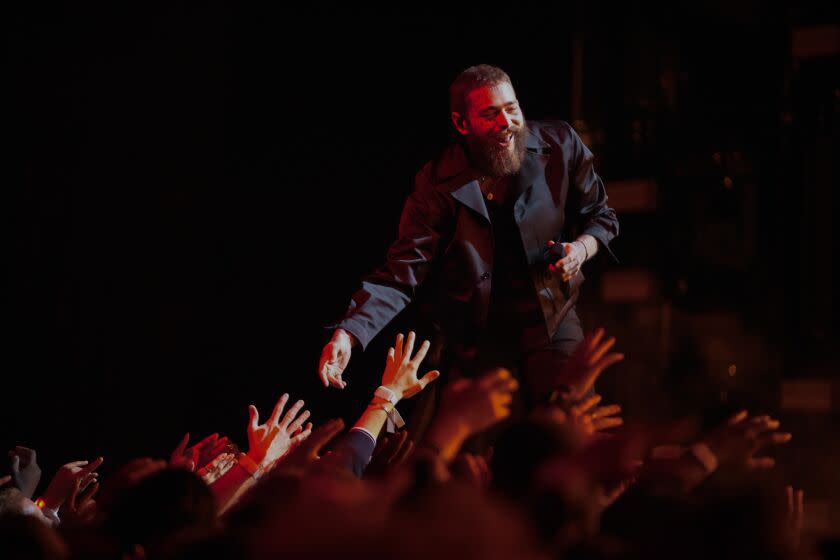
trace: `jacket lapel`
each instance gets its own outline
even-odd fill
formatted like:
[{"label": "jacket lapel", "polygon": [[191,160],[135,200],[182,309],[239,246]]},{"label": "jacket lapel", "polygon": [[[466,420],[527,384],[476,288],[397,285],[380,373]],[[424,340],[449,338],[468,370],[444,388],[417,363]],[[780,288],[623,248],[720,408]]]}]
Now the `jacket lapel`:
[{"label": "jacket lapel", "polygon": [[[448,189],[453,198],[482,217],[489,223],[490,219],[479,184],[461,145],[455,143],[445,151],[439,160],[435,170],[436,181],[443,187]],[[544,172],[551,147],[529,128],[526,138],[526,152],[520,171],[515,177],[515,192],[520,193],[516,205],[516,218],[519,223],[528,205],[534,183],[540,181],[545,183]]]}]

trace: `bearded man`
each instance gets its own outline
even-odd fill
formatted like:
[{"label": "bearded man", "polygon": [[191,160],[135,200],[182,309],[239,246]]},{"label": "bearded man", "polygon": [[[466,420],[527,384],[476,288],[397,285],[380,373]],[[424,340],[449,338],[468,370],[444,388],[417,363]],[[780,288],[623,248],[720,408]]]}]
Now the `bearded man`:
[{"label": "bearded man", "polygon": [[318,374],[325,387],[345,388],[346,382],[342,377],[355,345],[363,349],[408,303],[416,299],[430,322],[429,333],[419,333],[432,341],[431,362],[445,374],[475,376],[490,367],[501,366],[513,371],[527,391],[520,391],[531,405],[544,400],[563,380],[558,377],[566,360],[583,337],[575,306],[583,277],[581,266],[602,250],[612,255],[608,245],[618,233],[618,220],[608,204],[604,186],[593,167],[593,155],[567,122],[526,122],[508,74],[495,66],[479,65],[461,71],[450,87],[451,119],[461,138],[416,174],[414,191],[406,201],[400,221],[398,239],[390,246],[385,263],[364,279],[343,318],[329,327],[335,330],[321,357]]}]

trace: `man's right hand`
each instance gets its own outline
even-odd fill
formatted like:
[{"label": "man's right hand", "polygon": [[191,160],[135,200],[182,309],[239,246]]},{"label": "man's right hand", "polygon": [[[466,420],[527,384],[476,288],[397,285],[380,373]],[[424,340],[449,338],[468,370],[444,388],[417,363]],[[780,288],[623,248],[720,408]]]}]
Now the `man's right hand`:
[{"label": "man's right hand", "polygon": [[321,355],[318,372],[321,380],[325,387],[331,386],[343,389],[348,384],[342,380],[342,375],[349,362],[352,352],[353,340],[352,336],[346,331],[340,328],[335,330],[331,340],[324,348]]}]

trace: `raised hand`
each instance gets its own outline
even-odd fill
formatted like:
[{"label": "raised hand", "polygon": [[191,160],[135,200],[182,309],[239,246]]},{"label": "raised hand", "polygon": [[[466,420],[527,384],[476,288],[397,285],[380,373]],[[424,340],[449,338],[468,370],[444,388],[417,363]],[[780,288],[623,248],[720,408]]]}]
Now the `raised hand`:
[{"label": "raised hand", "polygon": [[98,480],[96,470],[103,462],[104,458],[100,457],[91,462],[85,461],[77,461],[63,465],[58,471],[49,484],[47,489],[42,497],[45,506],[57,511],[72,493],[73,489],[77,484],[83,489]]},{"label": "raised hand", "polygon": [[169,466],[173,468],[182,468],[194,472],[198,463],[199,454],[198,450],[194,447],[187,449],[190,437],[190,433],[186,433],[177,447],[171,454],[170,459]]},{"label": "raised hand", "polygon": [[715,455],[720,465],[728,465],[750,469],[765,469],[772,468],[776,462],[770,457],[754,457],[759,451],[772,445],[784,444],[791,440],[792,434],[777,431],[780,425],[778,421],[766,416],[749,417],[747,411],[743,410],[734,415],[724,424],[703,438],[702,443],[706,444]]},{"label": "raised hand", "polygon": [[595,406],[601,402],[602,397],[596,394],[584,400],[579,404],[571,407],[569,415],[572,423],[586,435],[590,436],[601,431],[620,426],[623,424],[623,419],[619,416],[622,410],[620,405]]},{"label": "raised hand", "polygon": [[440,376],[440,372],[436,370],[430,371],[418,380],[417,372],[430,347],[429,341],[424,341],[412,359],[412,354],[416,336],[414,332],[410,332],[406,338],[400,333],[396,337],[395,346],[389,349],[386,361],[386,365],[382,380],[382,385],[390,389],[400,398],[408,398],[422,391],[428,384]]},{"label": "raised hand", "polygon": [[62,507],[60,517],[62,521],[62,526],[67,526],[76,527],[90,524],[94,519],[97,513],[96,504],[94,497],[97,493],[100,486],[98,482],[94,482],[88,485],[86,489],[82,490],[81,480],[77,479],[74,483],[72,490],[69,496]]},{"label": "raised hand", "polygon": [[289,394],[283,394],[277,402],[271,415],[265,424],[259,424],[259,414],[256,406],[250,405],[249,410],[250,419],[248,427],[248,437],[249,445],[248,456],[255,462],[266,468],[288,453],[290,449],[304,441],[312,432],[312,423],[307,424],[304,428],[304,423],[309,417],[311,413],[307,410],[300,412],[305,402],[299,400],[281,417],[283,410],[289,399]]},{"label": "raised hand", "polygon": [[436,449],[441,459],[446,462],[453,460],[464,441],[472,435],[484,430],[508,417],[513,399],[512,393],[518,389],[518,383],[512,376],[508,370],[499,368],[476,379],[459,379],[449,384],[443,391],[439,412],[424,441],[424,447]]},{"label": "raised hand", "polygon": [[42,474],[40,467],[37,463],[35,450],[20,446],[17,446],[9,452],[12,474],[15,484],[24,496],[31,499],[34,495]]},{"label": "raised hand", "polygon": [[315,461],[320,458],[320,455],[324,447],[344,429],[344,422],[340,419],[333,419],[313,430],[310,436],[293,449],[280,464],[282,470],[293,469],[306,469]]},{"label": "raised hand", "polygon": [[331,386],[342,389],[346,387],[347,383],[342,378],[343,373],[349,363],[352,352],[353,340],[350,334],[342,329],[336,329],[330,341],[323,349],[318,368],[319,377],[325,388]]},{"label": "raised hand", "polygon": [[795,490],[791,485],[785,486],[787,501],[787,519],[791,533],[791,537],[794,545],[798,547],[800,543],[802,530],[804,525],[804,490]]},{"label": "raised hand", "polygon": [[476,379],[460,379],[450,383],[443,393],[439,414],[441,418],[447,418],[465,426],[471,434],[478,433],[503,420],[509,416],[513,398],[511,394],[518,389],[518,383],[507,369],[498,368]]},{"label": "raised hand", "polygon": [[578,400],[584,397],[593,386],[600,375],[606,368],[624,359],[624,355],[620,353],[608,352],[615,344],[614,336],[604,340],[604,328],[599,328],[587,335],[579,344],[568,361],[557,376],[556,383],[568,385],[569,393],[566,397],[572,400]]},{"label": "raised hand", "polygon": [[577,241],[570,243],[562,243],[558,244],[551,240],[547,244],[551,255],[560,257],[557,261],[549,263],[549,269],[553,272],[560,274],[562,281],[567,282],[578,274],[583,264],[586,260],[586,250],[581,241]]},{"label": "raised hand", "polygon": [[481,489],[485,489],[489,487],[492,478],[490,469],[487,460],[484,456],[464,452],[460,452],[456,457],[452,464],[451,469],[453,476],[477,487]]},{"label": "raised hand", "polygon": [[378,440],[370,461],[364,472],[366,478],[386,475],[391,470],[402,465],[414,450],[414,442],[409,439],[409,432],[405,429],[394,434],[381,436]]}]

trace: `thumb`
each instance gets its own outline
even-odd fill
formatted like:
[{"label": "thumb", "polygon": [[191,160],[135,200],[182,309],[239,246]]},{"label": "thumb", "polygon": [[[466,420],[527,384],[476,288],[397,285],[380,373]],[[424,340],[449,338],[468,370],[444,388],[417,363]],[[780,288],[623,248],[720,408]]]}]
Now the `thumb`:
[{"label": "thumb", "polygon": [[17,455],[13,455],[11,461],[11,468],[12,472],[17,473],[20,471],[20,457]]},{"label": "thumb", "polygon": [[173,453],[174,456],[179,457],[183,455],[188,445],[190,436],[188,431],[184,436],[181,441],[178,445]]},{"label": "thumb", "polygon": [[440,374],[439,370],[433,370],[424,375],[419,381],[420,386],[421,390],[427,386],[430,383],[439,378]]},{"label": "thumb", "polygon": [[259,414],[257,408],[253,405],[249,405],[248,409],[249,413],[249,428],[251,432],[255,431],[258,427],[259,419]]}]

